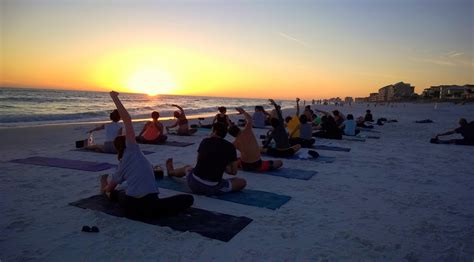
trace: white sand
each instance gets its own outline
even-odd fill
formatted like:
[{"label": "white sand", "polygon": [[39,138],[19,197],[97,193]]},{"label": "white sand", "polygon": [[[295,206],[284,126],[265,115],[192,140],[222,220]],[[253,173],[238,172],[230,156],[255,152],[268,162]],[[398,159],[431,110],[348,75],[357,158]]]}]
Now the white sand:
[{"label": "white sand", "polygon": [[[363,142],[318,140],[319,143],[351,147],[351,152],[318,151],[323,155],[338,157],[334,163],[328,164],[307,161],[287,160],[285,166],[319,171],[317,175],[308,181],[239,173],[248,181],[248,188],[289,195],[293,199],[276,211],[226,202],[200,196],[195,197],[195,207],[252,218],[253,222],[227,243],[209,239],[195,233],[183,232],[110,216],[99,212],[72,207],[68,203],[99,193],[98,178],[103,172],[97,173],[10,163],[9,159],[44,156],[115,163],[116,156],[69,151],[74,148],[74,141],[85,137],[85,132],[92,126],[74,125],[9,129],[0,129],[2,162],[0,162],[0,261],[35,260],[60,261],[68,260],[109,261],[121,260],[208,261],[316,261],[320,260],[383,261],[389,260],[428,261],[472,261],[474,257],[474,147],[430,144],[428,140],[433,134],[455,128],[460,117],[474,120],[474,105],[441,104],[436,111],[432,105],[400,105],[396,107],[378,106],[372,109],[375,117],[397,118],[399,122],[379,127],[381,139],[371,139]],[[167,157],[174,157],[177,164],[195,163],[197,147],[204,134],[192,137],[170,137],[170,139],[197,142],[192,146],[183,148],[147,145],[141,148],[158,152],[147,156],[152,163],[163,164]],[[366,105],[339,108],[342,112],[360,115],[365,111]],[[97,225],[101,231],[97,234],[80,232],[82,225]],[[412,121],[427,118],[434,120],[434,124],[416,124]],[[163,197],[176,192],[162,189]],[[331,106],[319,106],[324,110],[332,110]],[[100,141],[102,136],[96,136],[96,141]]]}]

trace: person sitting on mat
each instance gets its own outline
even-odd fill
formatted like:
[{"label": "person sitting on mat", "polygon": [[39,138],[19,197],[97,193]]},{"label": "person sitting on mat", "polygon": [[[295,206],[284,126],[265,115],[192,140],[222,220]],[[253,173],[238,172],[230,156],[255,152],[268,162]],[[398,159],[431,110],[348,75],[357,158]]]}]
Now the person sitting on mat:
[{"label": "person sitting on mat", "polygon": [[298,137],[293,136],[292,137],[290,133],[290,140],[289,138],[290,145],[294,145],[299,144],[304,148],[311,148],[315,142],[315,140],[312,136],[312,132],[313,128],[311,123],[308,120],[305,114],[301,114],[299,118],[299,123],[298,125],[293,132],[296,133],[297,130],[298,132]]},{"label": "person sitting on mat", "polygon": [[[441,144],[445,144],[468,145],[474,145],[474,121],[471,121],[469,124],[465,118],[461,118],[459,121],[459,127],[453,130],[443,133],[437,134],[434,139],[433,137],[430,141],[432,143]],[[457,133],[463,135],[463,139],[438,140],[440,136],[445,136],[454,134]]]},{"label": "person sitting on mat", "polygon": [[[288,134],[286,131],[280,107],[277,105],[273,99],[269,99],[270,103],[275,107],[277,118],[272,118],[271,121],[272,129],[268,133],[261,149],[261,152],[275,157],[289,157],[295,154],[301,147],[301,145],[297,144],[293,146],[290,146]],[[276,147],[274,148],[270,146],[272,140],[275,140]]]},{"label": "person sitting on mat", "polygon": [[334,119],[331,115],[323,115],[321,119],[321,124],[317,127],[314,128],[319,130],[313,133],[312,136],[317,137],[329,139],[338,139],[338,140],[342,139],[342,132],[337,125]]},{"label": "person sitting on mat", "polygon": [[[181,194],[165,198],[159,198],[159,191],[155,179],[153,168],[151,164],[143,154],[136,140],[135,134],[130,115],[121,102],[119,98],[119,93],[111,91],[110,95],[117,108],[120,115],[123,120],[125,128],[125,136],[119,136],[114,141],[114,145],[118,152],[118,157],[119,163],[116,171],[108,182],[107,176],[101,176],[101,192],[105,194],[112,200],[118,200],[120,204],[124,207],[127,215],[132,218],[139,218],[173,214],[183,211],[193,205],[194,200],[193,195]],[[127,185],[124,198],[120,196],[119,192],[115,190],[117,186],[126,181]]]},{"label": "person sitting on mat", "polygon": [[224,139],[227,133],[227,127],[222,123],[218,122],[213,125],[211,136],[202,140],[199,146],[196,166],[193,168],[189,165],[175,169],[173,165],[173,159],[168,159],[166,163],[167,170],[170,177],[186,177],[187,184],[193,193],[207,195],[213,195],[236,191],[240,191],[246,187],[246,180],[235,177],[227,179],[223,178],[224,172],[230,175],[235,176],[238,170],[238,162],[236,149],[232,143]]},{"label": "person sitting on mat", "polygon": [[269,121],[270,114],[265,111],[263,107],[264,106],[255,106],[255,111],[253,115],[252,114],[253,126],[255,128],[265,128],[265,124],[266,126]]},{"label": "person sitting on mat", "polygon": [[373,121],[373,116],[371,112],[371,110],[366,110],[366,113],[364,119],[365,122],[373,122],[374,120]]},{"label": "person sitting on mat", "polygon": [[144,126],[142,130],[138,136],[136,138],[137,142],[147,144],[154,144],[163,143],[167,140],[167,136],[163,134],[163,126],[161,122],[157,120],[160,116],[160,115],[157,111],[153,111],[151,115],[152,119],[152,121],[148,121]]},{"label": "person sitting on mat", "polygon": [[344,135],[350,136],[354,136],[360,133],[360,130],[356,129],[356,123],[352,114],[348,114],[346,119],[339,127],[342,131]]},{"label": "person sitting on mat", "polygon": [[239,107],[235,109],[246,118],[246,122],[245,127],[242,129],[235,125],[231,125],[228,130],[229,134],[235,138],[233,143],[236,149],[240,151],[240,166],[243,170],[248,171],[258,171],[262,172],[270,170],[278,169],[283,165],[282,161],[278,160],[273,161],[271,160],[261,160],[261,154],[260,149],[256,138],[252,128],[253,124],[252,122],[252,118],[244,109]]},{"label": "person sitting on mat", "polygon": [[200,124],[199,127],[202,128],[209,128],[209,129],[213,128],[213,124],[218,122],[223,124],[227,127],[226,128],[232,124],[232,122],[226,113],[227,108],[223,106],[219,106],[218,109],[219,113],[215,116],[212,122],[212,124],[206,125],[204,125]]},{"label": "person sitting on mat", "polygon": [[[332,117],[336,123],[337,126],[340,126],[345,121],[345,117],[341,112],[337,110],[333,110],[332,113]],[[316,109],[315,110],[322,113],[327,116],[331,116],[331,114],[325,111]]]},{"label": "person sitting on mat", "polygon": [[177,120],[173,125],[169,126],[166,127],[169,133],[169,129],[178,126],[178,128],[176,132],[177,135],[184,136],[189,136],[197,132],[197,128],[189,128],[188,121],[184,112],[183,108],[175,104],[170,105],[176,107],[180,110],[174,112],[174,116]]},{"label": "person sitting on mat", "polygon": [[288,130],[290,140],[292,138],[297,138],[300,136],[299,127],[300,123],[299,118],[299,114],[300,110],[299,103],[300,99],[298,98],[296,98],[296,111],[295,115],[291,116],[287,116],[285,119],[286,126]]},{"label": "person sitting on mat", "polygon": [[117,153],[117,152],[113,144],[114,139],[118,136],[122,134],[122,125],[118,123],[121,119],[118,110],[113,110],[109,116],[112,121],[111,123],[105,124],[100,125],[93,129],[87,132],[91,135],[95,131],[105,129],[105,141],[103,145],[98,145],[100,144],[86,146],[85,149],[92,150],[97,152],[110,153]]}]

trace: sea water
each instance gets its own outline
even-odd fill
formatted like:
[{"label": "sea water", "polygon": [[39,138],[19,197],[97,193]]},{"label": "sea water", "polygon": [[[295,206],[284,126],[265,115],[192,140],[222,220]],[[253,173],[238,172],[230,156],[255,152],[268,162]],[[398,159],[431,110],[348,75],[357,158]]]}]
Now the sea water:
[{"label": "sea water", "polygon": [[[116,108],[107,92],[62,90],[44,89],[10,88],[0,87],[0,127],[8,127],[27,126],[81,122],[97,122],[109,120],[109,113]],[[151,111],[158,111],[161,118],[170,118],[177,109],[170,104],[176,104],[181,106],[189,118],[200,116],[211,116],[217,114],[217,106],[226,106],[228,114],[236,113],[234,107],[241,107],[253,114],[255,105],[263,105],[267,111],[272,109],[267,99],[228,98],[218,97],[166,95],[150,96],[143,94],[120,93],[120,99],[134,120],[150,118]],[[284,108],[294,107],[294,101],[276,100]]]}]

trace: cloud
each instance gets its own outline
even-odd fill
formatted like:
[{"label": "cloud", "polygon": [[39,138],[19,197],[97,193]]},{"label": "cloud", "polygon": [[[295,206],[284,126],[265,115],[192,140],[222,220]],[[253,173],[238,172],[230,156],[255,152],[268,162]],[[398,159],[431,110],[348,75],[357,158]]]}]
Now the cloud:
[{"label": "cloud", "polygon": [[453,51],[451,53],[450,51],[447,55],[447,57],[452,58],[460,56],[461,56],[465,53]]},{"label": "cloud", "polygon": [[291,36],[282,32],[278,32],[278,35],[286,39],[300,44],[301,45],[305,46],[303,47],[308,47],[308,43],[307,43],[304,41]]},{"label": "cloud", "polygon": [[442,66],[455,66],[456,64],[450,61],[448,61],[440,59],[431,59],[419,58],[411,57],[410,60],[418,62],[429,63]]}]

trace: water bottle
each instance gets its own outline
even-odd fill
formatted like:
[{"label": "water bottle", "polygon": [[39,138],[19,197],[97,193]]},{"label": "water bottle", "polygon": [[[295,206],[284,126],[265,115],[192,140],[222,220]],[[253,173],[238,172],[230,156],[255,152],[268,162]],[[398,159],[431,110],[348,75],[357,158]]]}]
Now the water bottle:
[{"label": "water bottle", "polygon": [[91,132],[88,138],[87,145],[89,146],[94,144],[93,134]]}]

